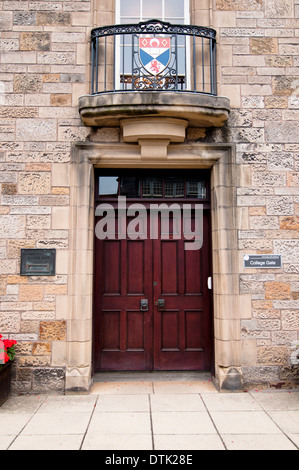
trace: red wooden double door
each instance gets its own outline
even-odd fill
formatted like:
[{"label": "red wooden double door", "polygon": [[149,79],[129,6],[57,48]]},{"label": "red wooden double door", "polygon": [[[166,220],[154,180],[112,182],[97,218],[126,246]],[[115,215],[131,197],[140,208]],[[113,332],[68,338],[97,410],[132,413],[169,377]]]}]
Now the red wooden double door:
[{"label": "red wooden double door", "polygon": [[[185,241],[183,235],[179,240],[171,235],[176,230],[174,221],[170,220],[170,233],[167,240],[161,236],[161,223],[159,223],[158,238],[150,239],[150,217],[148,212],[147,236],[145,239],[132,239],[128,236],[121,239],[96,240],[94,311],[95,309],[94,337],[95,344],[94,353],[95,371],[140,371],[163,370],[211,370],[212,337],[211,304],[207,280],[211,273],[210,254],[209,211],[205,209],[203,220],[203,245],[200,250],[190,251],[185,250]],[[132,219],[127,217],[127,227]]]}]

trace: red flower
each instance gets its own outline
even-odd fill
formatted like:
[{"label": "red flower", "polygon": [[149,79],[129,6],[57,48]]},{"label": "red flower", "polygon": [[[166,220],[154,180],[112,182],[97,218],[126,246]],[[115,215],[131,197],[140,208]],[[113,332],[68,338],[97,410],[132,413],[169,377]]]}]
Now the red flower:
[{"label": "red flower", "polygon": [[[15,340],[3,339],[2,335],[0,335],[0,339],[3,344],[4,348],[4,364],[14,360],[16,352],[14,347],[17,343],[17,341]],[[1,364],[0,366],[1,368]]]},{"label": "red flower", "polygon": [[14,340],[3,340],[5,348],[9,348],[17,344],[18,343]]}]

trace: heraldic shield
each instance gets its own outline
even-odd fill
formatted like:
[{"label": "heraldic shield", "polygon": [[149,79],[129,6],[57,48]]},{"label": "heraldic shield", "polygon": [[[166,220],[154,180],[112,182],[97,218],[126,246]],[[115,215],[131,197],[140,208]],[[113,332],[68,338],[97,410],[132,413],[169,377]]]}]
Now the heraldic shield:
[{"label": "heraldic shield", "polygon": [[163,38],[156,37],[152,38],[139,38],[139,54],[140,60],[144,68],[152,75],[156,76],[162,73],[168,65],[170,61],[171,55],[171,42],[170,38]]}]

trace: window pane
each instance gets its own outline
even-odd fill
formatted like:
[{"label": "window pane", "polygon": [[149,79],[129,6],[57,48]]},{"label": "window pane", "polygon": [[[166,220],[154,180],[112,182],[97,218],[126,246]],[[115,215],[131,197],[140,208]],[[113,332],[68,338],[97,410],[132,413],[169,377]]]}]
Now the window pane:
[{"label": "window pane", "polygon": [[102,196],[115,195],[115,197],[118,193],[118,177],[108,176],[110,177],[99,177],[99,195]]},{"label": "window pane", "polygon": [[160,178],[149,178],[143,180],[143,197],[162,197],[163,195],[163,180]]},{"label": "window pane", "polygon": [[140,0],[120,0],[120,15],[121,17],[125,16],[136,17],[136,16],[140,17]]},{"label": "window pane", "polygon": [[153,19],[161,19],[163,14],[162,9],[162,0],[143,0],[143,17],[145,17]]},{"label": "window pane", "polygon": [[202,181],[191,180],[187,181],[187,197],[195,198],[204,199],[207,197],[206,183],[203,181]]},{"label": "window pane", "polygon": [[173,18],[173,17],[177,18],[178,17],[184,19],[184,0],[165,0],[165,16],[168,17]]},{"label": "window pane", "polygon": [[126,47],[121,47],[120,62],[120,73],[123,74],[123,73],[128,74],[132,74],[132,47],[128,46],[124,46]]},{"label": "window pane", "polygon": [[120,20],[120,24],[132,24],[139,23],[140,21],[139,17],[137,18],[122,17]]},{"label": "window pane", "polygon": [[132,198],[140,197],[139,184],[139,178],[135,177],[122,177],[121,180],[120,195]]},{"label": "window pane", "polygon": [[165,197],[168,198],[183,198],[185,195],[185,181],[183,180],[169,180],[165,179],[164,188]]}]

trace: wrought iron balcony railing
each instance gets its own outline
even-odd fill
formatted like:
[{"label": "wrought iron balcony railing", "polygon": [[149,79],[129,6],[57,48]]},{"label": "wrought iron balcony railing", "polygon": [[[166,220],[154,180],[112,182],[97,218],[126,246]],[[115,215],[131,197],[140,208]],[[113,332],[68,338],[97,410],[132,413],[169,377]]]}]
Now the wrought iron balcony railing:
[{"label": "wrought iron balcony railing", "polygon": [[171,24],[156,20],[135,24],[114,25],[92,29],[91,42],[92,75],[91,73],[92,94],[127,91],[168,91],[202,93],[217,96],[216,62],[216,31],[210,28],[194,26]]}]

